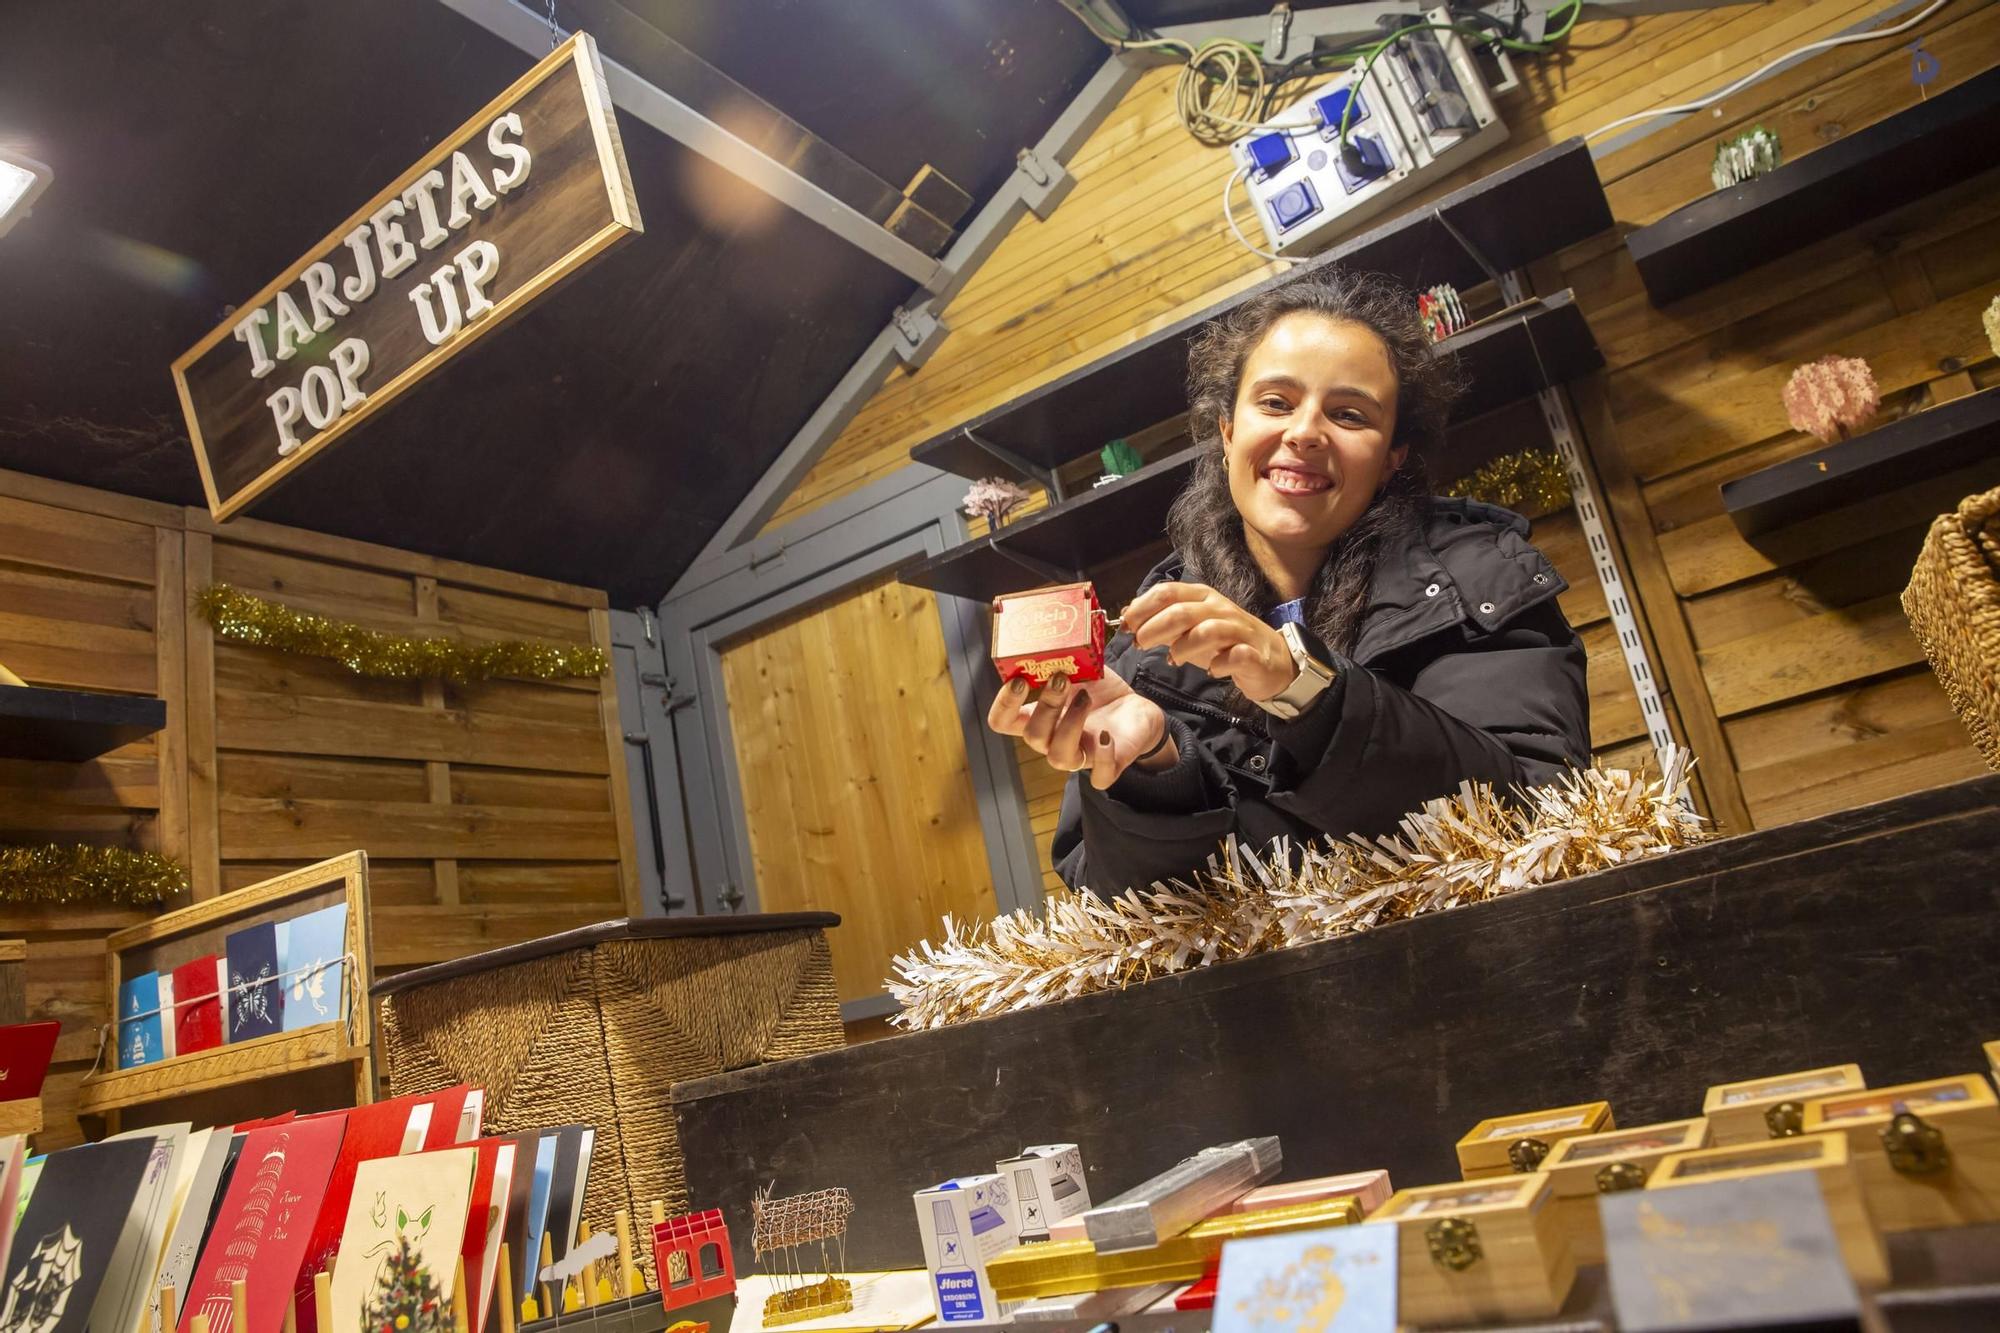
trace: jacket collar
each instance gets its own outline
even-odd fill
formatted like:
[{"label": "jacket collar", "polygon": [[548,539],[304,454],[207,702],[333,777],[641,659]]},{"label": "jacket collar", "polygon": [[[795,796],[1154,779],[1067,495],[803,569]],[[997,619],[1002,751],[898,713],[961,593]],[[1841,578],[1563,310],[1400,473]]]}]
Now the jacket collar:
[{"label": "jacket collar", "polygon": [[[1529,523],[1524,517],[1494,505],[1465,499],[1433,498],[1427,501],[1421,530],[1399,547],[1384,551],[1374,573],[1367,615],[1352,660],[1367,664],[1429,636],[1464,624],[1487,634],[1531,606],[1559,595],[1569,585],[1528,539]],[[1177,551],[1148,574],[1140,588],[1184,577],[1185,563]]]}]

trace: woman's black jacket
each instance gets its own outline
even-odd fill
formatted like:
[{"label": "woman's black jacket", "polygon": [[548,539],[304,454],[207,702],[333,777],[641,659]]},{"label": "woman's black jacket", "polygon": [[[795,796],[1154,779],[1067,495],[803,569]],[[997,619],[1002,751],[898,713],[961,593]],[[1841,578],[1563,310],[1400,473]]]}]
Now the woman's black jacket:
[{"label": "woman's black jacket", "polygon": [[[1229,833],[1257,849],[1283,834],[1297,839],[1391,832],[1402,815],[1472,779],[1503,788],[1547,782],[1565,768],[1590,762],[1585,652],[1556,603],[1567,584],[1527,538],[1528,522],[1505,509],[1470,501],[1433,499],[1416,537],[1379,557],[1367,611],[1352,656],[1335,654],[1307,634],[1315,656],[1335,666],[1337,680],[1299,719],[1280,720],[1258,710],[1247,720],[1230,715],[1231,688],[1195,667],[1169,665],[1164,649],[1141,651],[1122,633],[1108,647],[1107,666],[1164,709],[1181,761],[1157,774],[1130,768],[1107,792],[1092,789],[1085,773],[1071,776],[1053,840],[1053,861],[1067,884],[1106,895],[1185,875],[1208,860]],[[1178,554],[1151,571],[1142,587],[1184,576]]]}]

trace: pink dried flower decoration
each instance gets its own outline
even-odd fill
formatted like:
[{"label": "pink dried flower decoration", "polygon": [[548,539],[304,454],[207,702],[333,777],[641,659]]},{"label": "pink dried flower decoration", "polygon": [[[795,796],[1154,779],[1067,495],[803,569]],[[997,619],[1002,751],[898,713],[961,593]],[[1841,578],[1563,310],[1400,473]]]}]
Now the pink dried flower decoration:
[{"label": "pink dried flower decoration", "polygon": [[997,526],[1014,510],[1029,500],[1029,493],[1019,485],[998,477],[976,480],[966,494],[962,503],[963,512],[970,516],[985,518],[989,524]]},{"label": "pink dried flower decoration", "polygon": [[1870,367],[1863,359],[1830,355],[1796,368],[1782,394],[1791,427],[1826,442],[1845,439],[1869,424],[1881,405],[1880,393]]}]

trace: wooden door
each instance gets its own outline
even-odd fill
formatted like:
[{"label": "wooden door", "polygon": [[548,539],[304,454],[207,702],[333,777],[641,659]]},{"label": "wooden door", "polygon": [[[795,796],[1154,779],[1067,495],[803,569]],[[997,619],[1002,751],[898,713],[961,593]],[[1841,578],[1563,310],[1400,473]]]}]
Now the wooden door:
[{"label": "wooden door", "polygon": [[991,917],[996,901],[939,617],[932,593],[898,584],[893,572],[724,647],[721,660],[759,911],[829,910],[844,920],[830,935],[836,981],[842,1001],[881,994],[892,956],[933,935],[946,911],[965,921]]}]

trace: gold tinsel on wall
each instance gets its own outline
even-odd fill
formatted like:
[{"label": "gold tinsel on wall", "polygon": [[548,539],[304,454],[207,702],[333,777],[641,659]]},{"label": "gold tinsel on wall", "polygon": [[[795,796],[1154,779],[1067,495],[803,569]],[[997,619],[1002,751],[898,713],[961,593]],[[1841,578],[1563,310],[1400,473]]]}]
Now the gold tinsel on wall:
[{"label": "gold tinsel on wall", "polygon": [[1436,799],[1403,819],[1395,836],[1292,847],[1282,839],[1261,854],[1230,841],[1191,885],[1177,881],[1107,899],[1067,891],[1050,897],[1044,916],[1021,910],[969,930],[947,915],[942,938],[896,958],[887,987],[903,1007],[892,1021],[909,1028],[932,1028],[1132,984],[1201,966],[1350,934],[1422,914],[1451,909],[1690,845],[1704,837],[1700,819],[1685,803],[1690,758],[1670,750],[1662,776],[1652,781],[1624,770],[1570,771],[1555,783],[1526,790],[1521,805],[1502,803],[1488,786],[1466,783],[1455,797]]},{"label": "gold tinsel on wall", "polygon": [[609,667],[608,656],[595,645],[513,640],[477,642],[445,637],[395,634],[299,611],[249,594],[224,583],[199,590],[195,606],[220,637],[243,643],[332,660],[360,676],[407,679],[440,678],[461,683],[509,676],[542,680],[601,677]]},{"label": "gold tinsel on wall", "polygon": [[187,891],[187,874],[178,864],[157,854],[116,847],[50,844],[0,847],[0,903],[22,907],[103,906],[151,907],[179,896]]},{"label": "gold tinsel on wall", "polygon": [[1550,449],[1530,449],[1497,458],[1471,473],[1442,487],[1441,495],[1483,501],[1533,516],[1549,513],[1568,505],[1573,495],[1570,480],[1560,455]]}]

